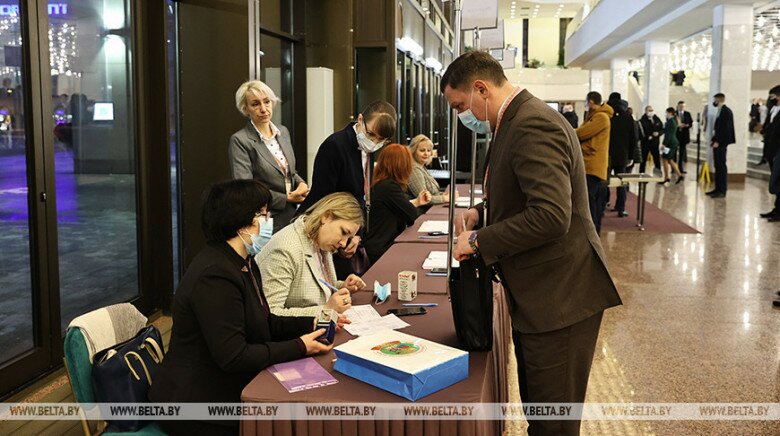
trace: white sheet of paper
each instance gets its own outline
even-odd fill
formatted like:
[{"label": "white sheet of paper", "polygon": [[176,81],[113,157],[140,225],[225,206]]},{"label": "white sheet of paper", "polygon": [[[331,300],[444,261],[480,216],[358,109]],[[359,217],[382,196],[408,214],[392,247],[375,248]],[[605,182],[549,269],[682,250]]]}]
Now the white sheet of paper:
[{"label": "white sheet of paper", "polygon": [[[447,268],[446,262],[447,252],[445,251],[431,251],[428,256],[425,260],[422,266],[423,270],[430,270],[434,268]],[[459,262],[453,258],[452,261],[452,267],[459,267]]]},{"label": "white sheet of paper", "polygon": [[425,220],[422,224],[418,230],[418,232],[425,233],[437,231],[438,232],[442,232],[446,234],[448,233],[448,222],[445,220]]},{"label": "white sheet of paper", "polygon": [[[459,197],[456,201],[456,207],[469,207],[470,199],[469,197]],[[475,206],[481,203],[482,203],[482,199],[478,198],[475,198],[474,206],[475,204]]]},{"label": "white sheet of paper", "polygon": [[373,306],[369,305],[356,305],[358,306],[353,306],[348,310],[344,312],[344,315],[354,324],[366,321],[380,319],[381,315],[375,310]]},{"label": "white sheet of paper", "polygon": [[346,325],[345,324],[344,329],[351,334],[355,336],[361,336],[378,332],[384,330],[394,330],[404,328],[410,325],[393,314],[390,314],[380,318]]}]

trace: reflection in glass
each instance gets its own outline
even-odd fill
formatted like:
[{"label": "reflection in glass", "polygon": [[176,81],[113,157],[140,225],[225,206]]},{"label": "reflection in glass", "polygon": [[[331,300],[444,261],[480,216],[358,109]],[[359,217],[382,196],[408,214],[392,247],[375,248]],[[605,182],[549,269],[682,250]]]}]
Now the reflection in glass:
[{"label": "reflection in glass", "polygon": [[32,348],[34,344],[33,333],[32,290],[30,260],[30,223],[28,188],[28,161],[26,155],[27,145],[24,128],[24,116],[22,94],[22,38],[18,13],[18,2],[4,4],[12,14],[0,16],[0,45],[5,56],[0,56],[0,160],[0,250],[0,337],[0,364]]},{"label": "reflection in glass", "polygon": [[49,37],[56,137],[54,154],[59,254],[59,275],[61,311],[61,321],[63,328],[75,317],[95,308],[130,300],[138,295],[138,276],[136,214],[135,140],[132,97],[131,38],[129,14],[129,0],[70,0],[66,13],[49,16]]}]

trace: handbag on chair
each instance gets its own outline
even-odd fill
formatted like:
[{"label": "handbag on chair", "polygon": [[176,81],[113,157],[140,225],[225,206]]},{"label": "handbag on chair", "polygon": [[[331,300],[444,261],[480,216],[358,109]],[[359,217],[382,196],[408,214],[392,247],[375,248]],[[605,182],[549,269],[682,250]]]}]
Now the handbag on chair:
[{"label": "handbag on chair", "polygon": [[450,285],[451,304],[456,333],[461,347],[468,351],[481,351],[493,349],[493,271],[487,267],[481,257],[474,257],[460,261],[460,266],[451,270]]},{"label": "handbag on chair", "polygon": [[[159,331],[154,325],[143,328],[134,338],[99,352],[95,354],[92,370],[92,382],[96,400],[100,403],[143,403],[148,402],[147,395],[153,379],[164,357],[163,342]],[[135,431],[144,426],[146,421],[132,420],[108,420],[109,426],[119,431]]]}]

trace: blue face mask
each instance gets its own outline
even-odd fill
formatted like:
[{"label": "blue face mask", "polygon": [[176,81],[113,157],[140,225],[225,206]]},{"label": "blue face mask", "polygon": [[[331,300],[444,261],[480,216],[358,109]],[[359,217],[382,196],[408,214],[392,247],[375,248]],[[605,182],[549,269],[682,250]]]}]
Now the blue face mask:
[{"label": "blue face mask", "polygon": [[[480,134],[489,134],[491,131],[489,120],[478,120],[471,110],[470,108],[459,114],[458,117],[463,125],[474,132]],[[488,103],[486,98],[485,102],[486,106],[485,113],[487,117],[487,113]],[[470,99],[470,107],[473,100],[473,90]]]},{"label": "blue face mask", "polygon": [[243,237],[239,236],[244,244],[248,254],[253,257],[260,253],[262,249],[270,240],[273,234],[273,218],[268,218],[260,222],[260,229],[258,234],[247,233],[250,237],[251,244],[246,242]]},{"label": "blue face mask", "polygon": [[390,295],[391,291],[390,286],[390,282],[383,285],[380,285],[378,281],[374,281],[374,289],[375,303],[378,304],[384,303]]}]

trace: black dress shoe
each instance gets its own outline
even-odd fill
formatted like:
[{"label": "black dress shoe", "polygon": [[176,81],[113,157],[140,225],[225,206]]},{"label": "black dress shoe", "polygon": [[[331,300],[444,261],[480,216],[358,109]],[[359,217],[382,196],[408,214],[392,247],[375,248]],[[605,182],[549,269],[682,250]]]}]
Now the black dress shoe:
[{"label": "black dress shoe", "polygon": [[726,196],[726,194],[721,192],[715,192],[709,197],[714,198],[725,198]]},{"label": "black dress shoe", "polygon": [[712,196],[719,192],[714,190],[706,193],[707,196]]},{"label": "black dress shoe", "polygon": [[780,307],[780,299],[777,299],[773,300],[773,306],[776,307]]},{"label": "black dress shoe", "polygon": [[684,176],[680,176],[676,181],[675,184],[678,184],[682,182],[683,180],[684,182]]},{"label": "black dress shoe", "polygon": [[765,213],[761,213],[760,216],[762,218],[770,218],[776,215],[777,215],[777,211],[774,208],[772,211]]},{"label": "black dress shoe", "polygon": [[618,212],[617,217],[621,218],[628,217],[629,215],[627,212],[623,211],[622,212]]},{"label": "black dress shoe", "polygon": [[768,222],[780,222],[780,214],[777,214],[772,216],[767,219]]}]

